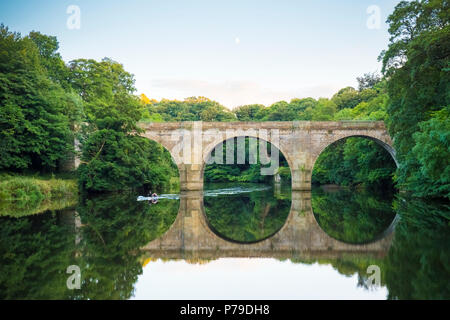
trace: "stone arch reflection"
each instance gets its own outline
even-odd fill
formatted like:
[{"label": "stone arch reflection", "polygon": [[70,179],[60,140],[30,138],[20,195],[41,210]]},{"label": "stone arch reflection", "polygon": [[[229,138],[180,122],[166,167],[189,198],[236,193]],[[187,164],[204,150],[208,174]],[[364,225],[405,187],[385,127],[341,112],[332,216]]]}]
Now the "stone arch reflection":
[{"label": "stone arch reflection", "polygon": [[339,137],[320,152],[319,156],[315,160],[312,177],[312,181],[314,185],[312,203],[314,215],[321,228],[332,237],[343,242],[361,244],[372,242],[383,236],[384,232],[394,224],[395,215],[392,206],[395,190],[392,178],[396,168],[394,149],[388,144],[378,139],[361,135],[350,135],[343,137]]},{"label": "stone arch reflection", "polygon": [[[314,162],[312,181],[315,185],[312,194],[312,205],[314,215],[319,225],[327,234],[336,239],[347,243],[362,244],[372,242],[382,237],[386,230],[394,225],[395,215],[392,206],[395,190],[392,177],[396,167],[394,149],[388,144],[373,137],[361,135],[349,135],[342,137],[338,137],[320,152]],[[361,166],[360,159],[365,161]]]},{"label": "stone arch reflection", "polygon": [[339,241],[350,244],[365,244],[375,242],[381,239],[392,232],[397,220],[397,216],[392,206],[393,196],[386,197],[368,192],[356,192],[346,189],[338,189],[314,188],[312,192],[312,209],[315,219],[322,230],[331,237]]},{"label": "stone arch reflection", "polygon": [[172,258],[192,257],[210,259],[222,257],[309,257],[313,256],[322,257],[335,257],[345,253],[366,255],[383,256],[388,252],[393,236],[393,227],[376,241],[364,244],[352,244],[337,240],[324,232],[317,222],[314,216],[311,203],[311,192],[292,191],[292,202],[289,214],[283,227],[273,235],[257,242],[251,243],[242,243],[235,241],[229,241],[224,239],[211,230],[204,214],[203,195],[202,191],[190,191],[180,193],[180,210],[176,220],[168,232],[159,238],[152,241],[143,247],[147,254],[155,258],[166,256]]},{"label": "stone arch reflection", "polygon": [[[204,189],[203,197],[205,218],[209,228],[220,237],[228,241],[240,243],[253,243],[261,241],[274,235],[283,227],[290,211],[291,203],[290,195],[291,177],[289,163],[282,153],[277,147],[266,140],[243,136],[236,136],[219,143],[219,147],[212,148],[206,159],[207,164],[203,167]],[[275,170],[266,170],[269,166]],[[265,161],[261,160],[266,157]]]}]

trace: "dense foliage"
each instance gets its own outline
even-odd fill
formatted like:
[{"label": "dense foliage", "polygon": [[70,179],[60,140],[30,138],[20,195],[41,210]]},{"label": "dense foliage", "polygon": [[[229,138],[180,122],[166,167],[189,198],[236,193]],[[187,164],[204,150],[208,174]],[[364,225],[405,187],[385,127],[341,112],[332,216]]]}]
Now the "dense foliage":
[{"label": "dense foliage", "polygon": [[79,169],[79,178],[82,188],[86,190],[105,191],[121,190],[144,187],[155,192],[161,192],[164,188],[169,189],[171,185],[171,176],[178,175],[177,168],[173,163],[171,156],[168,151],[155,142],[140,136],[129,135],[109,129],[109,130],[104,129],[92,133],[89,138],[83,146],[82,164]]},{"label": "dense foliage", "polygon": [[27,37],[23,37],[19,34],[11,32],[1,24],[0,32],[0,171],[22,171],[27,170],[50,171],[56,169],[59,163],[67,158],[68,154],[73,148],[73,134],[70,127],[79,112],[80,103],[78,97],[70,90],[65,90],[54,77],[53,63],[48,62],[51,58],[57,65],[62,62],[61,58],[56,52],[58,47],[53,38],[36,33],[32,33]]},{"label": "dense foliage", "polygon": [[385,149],[374,141],[362,138],[349,138],[345,140],[340,140],[325,149],[318,158],[315,164],[312,177],[312,182],[316,184],[335,184],[352,187],[361,186],[368,188],[387,190],[392,189],[392,179],[396,166],[395,162]]},{"label": "dense foliage", "polygon": [[236,121],[235,115],[217,102],[204,97],[191,97],[187,98],[183,101],[162,99],[161,101],[150,100],[142,94],[141,101],[147,106],[146,111],[143,116],[144,121],[160,122],[165,121]]},{"label": "dense foliage", "polygon": [[137,122],[142,116],[142,105],[134,94],[134,79],[132,75],[124,70],[121,64],[105,58],[100,62],[82,59],[70,62],[70,83],[83,100],[86,117],[81,129],[82,155],[79,170],[79,183],[83,190],[92,191],[112,191],[143,187],[157,191],[170,187],[171,177],[178,175],[176,166],[174,166],[168,151],[156,143],[136,135],[141,131]]},{"label": "dense foliage", "polygon": [[394,139],[398,158],[400,165],[397,175],[398,184],[404,189],[408,190],[419,196],[450,197],[450,145],[449,124],[450,82],[450,2],[446,0],[401,1],[388,19],[390,38],[389,48],[380,55],[383,62],[383,70],[387,80],[387,88],[389,96],[387,124],[391,135]]},{"label": "dense foliage", "polygon": [[138,98],[134,94],[134,77],[124,70],[122,65],[107,58],[99,62],[94,60],[78,59],[65,64],[58,52],[59,45],[56,38],[32,32],[26,37],[9,31],[3,24],[0,28],[0,116],[0,171],[32,172],[55,171],[73,157],[75,136],[81,141],[81,154],[83,162],[79,169],[79,181],[81,186],[88,191],[110,191],[143,187],[154,189],[169,188],[171,177],[177,176],[177,168],[173,166],[169,153],[155,143],[136,136],[139,132],[138,121],[142,118],[143,108]]},{"label": "dense foliage", "polygon": [[330,99],[324,98],[315,99],[311,98],[293,99],[289,102],[283,101],[276,102],[268,107],[260,104],[256,104],[239,106],[230,111],[216,102],[203,97],[191,97],[181,101],[164,99],[160,101],[152,100],[141,94],[141,103],[146,106],[142,120],[156,122],[179,121],[293,121],[297,120],[310,121],[343,120],[384,120],[386,116],[386,105],[387,95],[385,89],[385,82],[381,80],[377,74],[367,74],[358,79],[360,89],[356,90],[352,87],[343,88]]}]

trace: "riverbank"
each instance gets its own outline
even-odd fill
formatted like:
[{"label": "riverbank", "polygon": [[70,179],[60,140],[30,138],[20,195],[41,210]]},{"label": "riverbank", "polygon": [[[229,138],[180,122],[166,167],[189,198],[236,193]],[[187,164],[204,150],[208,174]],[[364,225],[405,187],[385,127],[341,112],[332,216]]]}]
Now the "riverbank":
[{"label": "riverbank", "polygon": [[76,204],[78,196],[78,185],[76,177],[72,174],[52,175],[21,175],[2,173],[0,176],[0,215],[21,216],[32,214],[54,209],[56,210],[71,206]]}]

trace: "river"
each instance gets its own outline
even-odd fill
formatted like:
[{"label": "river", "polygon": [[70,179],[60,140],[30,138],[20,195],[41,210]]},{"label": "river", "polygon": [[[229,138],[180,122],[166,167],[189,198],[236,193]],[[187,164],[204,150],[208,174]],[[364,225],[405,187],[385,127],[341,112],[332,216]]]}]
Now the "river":
[{"label": "river", "polygon": [[[332,188],[315,188],[310,192],[293,192],[285,185],[235,184],[207,184],[204,191],[160,195],[157,203],[137,200],[138,194],[128,193],[81,198],[78,203],[61,210],[49,210],[36,215],[0,216],[0,299],[450,299],[449,205],[445,204],[408,198],[403,195]],[[79,272],[79,289],[73,277],[73,265]]]}]

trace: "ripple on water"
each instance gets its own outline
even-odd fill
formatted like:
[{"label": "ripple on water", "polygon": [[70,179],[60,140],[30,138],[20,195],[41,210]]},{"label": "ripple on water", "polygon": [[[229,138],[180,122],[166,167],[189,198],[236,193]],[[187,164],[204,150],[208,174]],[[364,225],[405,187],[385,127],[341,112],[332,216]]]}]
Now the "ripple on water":
[{"label": "ripple on water", "polygon": [[[222,188],[206,190],[204,190],[203,195],[205,197],[215,197],[223,195],[234,195],[238,194],[255,192],[268,190],[272,187],[268,185],[249,185],[247,186],[238,186]],[[158,199],[180,200],[180,194],[162,194],[157,196]],[[138,196],[137,201],[145,201],[152,200],[152,197]]]}]

